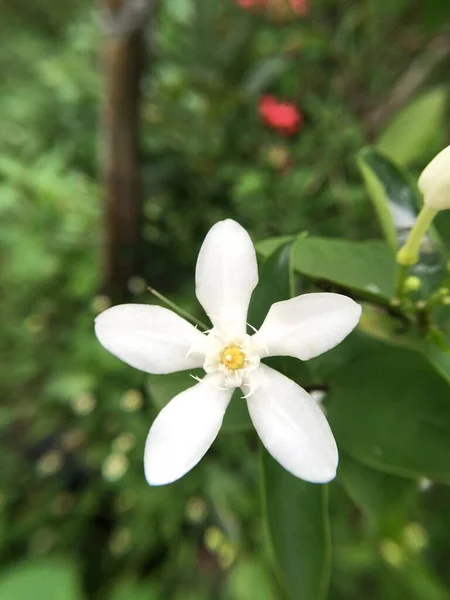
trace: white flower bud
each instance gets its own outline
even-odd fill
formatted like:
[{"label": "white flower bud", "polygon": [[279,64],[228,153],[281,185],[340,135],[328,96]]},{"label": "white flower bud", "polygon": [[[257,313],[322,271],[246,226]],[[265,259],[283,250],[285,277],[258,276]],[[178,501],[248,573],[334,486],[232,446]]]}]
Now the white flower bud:
[{"label": "white flower bud", "polygon": [[421,191],[424,197],[424,204],[435,210],[441,210],[450,209],[450,146],[448,146],[437,155],[428,165],[421,174],[418,184]]}]

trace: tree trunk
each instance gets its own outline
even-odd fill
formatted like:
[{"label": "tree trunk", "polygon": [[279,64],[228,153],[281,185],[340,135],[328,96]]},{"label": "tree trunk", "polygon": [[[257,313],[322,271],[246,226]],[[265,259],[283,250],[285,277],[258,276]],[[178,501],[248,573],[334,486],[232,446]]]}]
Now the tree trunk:
[{"label": "tree trunk", "polygon": [[137,261],[140,237],[141,196],[139,166],[140,81],[143,71],[145,51],[144,44],[145,29],[150,16],[151,0],[103,0],[100,15],[106,36],[104,52],[105,96],[103,113],[102,168],[105,199],[104,207],[105,221],[103,265],[103,291],[116,300],[127,297],[128,280],[137,273]]}]

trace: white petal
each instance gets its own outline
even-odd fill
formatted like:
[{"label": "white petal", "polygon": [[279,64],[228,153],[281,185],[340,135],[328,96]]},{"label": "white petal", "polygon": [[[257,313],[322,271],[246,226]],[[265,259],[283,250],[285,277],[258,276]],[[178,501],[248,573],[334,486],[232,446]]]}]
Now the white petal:
[{"label": "white petal", "polygon": [[267,351],[269,356],[289,355],[306,361],[329,350],[338,344],[357,326],[361,313],[361,307],[351,299],[343,295],[331,293],[312,293],[299,296],[286,301],[278,302],[272,305],[261,328],[251,339],[253,343]]},{"label": "white petal", "polygon": [[258,434],[269,453],[286,469],[294,475],[304,480],[315,483],[326,483],[335,477],[338,461],[338,450],[331,430],[323,413],[317,404],[305,390],[283,375],[265,365],[261,365],[257,370],[249,374],[247,381],[253,392],[247,400],[250,415]]},{"label": "white petal", "polygon": [[137,369],[154,374],[164,374],[203,366],[204,356],[199,353],[188,354],[193,345],[200,346],[205,339],[204,335],[188,322],[173,312],[162,307],[153,305],[125,304],[113,307],[100,314],[95,321],[95,332],[102,345],[110,352],[126,363]]},{"label": "white petal", "polygon": [[196,295],[215,327],[226,328],[238,334],[246,334],[246,318],[251,294],[258,281],[258,276],[255,249],[247,232],[235,221],[228,219],[214,225],[207,234],[199,253],[196,269]]},{"label": "white petal", "polygon": [[437,210],[450,209],[450,146],[448,146],[443,150],[429,163],[420,176],[418,183],[420,189],[424,196],[424,203],[431,208]]},{"label": "white petal", "polygon": [[176,396],[159,414],[151,428],[146,441],[144,463],[146,479],[150,485],[162,485],[170,483],[180,478],[194,467],[201,459],[207,451],[216,437],[220,429],[226,409],[231,398],[233,390],[223,390],[218,388],[216,375],[207,375],[202,381]]}]

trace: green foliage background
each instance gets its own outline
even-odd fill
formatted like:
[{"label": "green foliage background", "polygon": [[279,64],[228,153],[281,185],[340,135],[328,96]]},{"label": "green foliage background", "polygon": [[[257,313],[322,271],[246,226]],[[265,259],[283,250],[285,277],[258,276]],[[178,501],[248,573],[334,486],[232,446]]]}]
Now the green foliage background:
[{"label": "green foliage background", "polygon": [[[99,56],[103,40],[93,8],[84,0],[67,4],[51,0],[2,2],[0,77],[0,429],[2,452],[0,483],[0,600],[21,600],[25,598],[123,600],[264,600],[320,598],[323,590],[282,587],[267,542],[260,493],[260,456],[255,434],[248,429],[240,407],[199,467],[172,486],[150,489],[142,473],[143,443],[156,412],[188,379],[149,378],[119,362],[100,347],[93,333],[93,317],[110,304],[100,293],[101,191],[98,178],[101,129],[98,125],[103,86]],[[396,244],[396,231],[382,215],[392,187],[383,187],[387,158],[415,176],[448,140],[448,50],[432,66],[436,36],[450,47],[447,34],[450,21],[446,2],[311,0],[310,16],[279,24],[239,9],[232,0],[167,0],[160,5],[144,87],[142,113],[143,230],[146,267],[128,283],[136,301],[152,302],[145,285],[151,284],[197,315],[192,276],[199,245],[210,225],[224,217],[236,218],[258,240],[309,232],[290,254],[299,290],[312,289],[322,278],[368,296],[367,283],[376,281],[381,303],[393,295],[389,258],[379,241],[370,246],[371,258],[364,259],[368,246],[323,246],[323,236],[358,242],[384,237]],[[333,548],[329,597],[334,600],[410,598],[438,600],[450,597],[450,488],[450,456],[448,358],[427,346],[430,366],[402,340],[393,360],[381,344],[396,337],[375,316],[336,351],[294,376],[311,388],[332,382],[329,419],[342,440],[339,479],[329,487],[331,533]],[[281,494],[266,505],[271,523],[283,515],[298,528],[291,552],[307,549],[295,587],[329,559],[304,521]],[[306,121],[299,134],[287,139],[264,127],[257,114],[258,100],[265,92],[299,103]],[[423,83],[380,129],[371,127],[371,115],[391,98],[392,90],[412,63],[425,74]],[[412,455],[391,448],[412,405],[423,411],[425,427],[407,429],[404,440]],[[265,262],[267,282],[276,280],[284,258]],[[357,152],[371,142],[384,154],[360,154],[358,171]],[[281,243],[260,245],[261,264]],[[436,225],[448,244],[449,223],[443,214]],[[370,406],[385,406],[386,421],[377,422]],[[373,447],[385,422],[383,456]],[[406,185],[401,171],[389,172],[396,185]],[[267,464],[266,476],[289,488]],[[317,520],[321,498],[308,498]],[[438,423],[427,428],[430,402]],[[297,487],[293,500],[304,503],[306,491]],[[408,397],[399,393],[399,382],[412,388]],[[419,387],[409,380],[412,371],[421,375]],[[440,483],[424,482],[423,475]]]}]

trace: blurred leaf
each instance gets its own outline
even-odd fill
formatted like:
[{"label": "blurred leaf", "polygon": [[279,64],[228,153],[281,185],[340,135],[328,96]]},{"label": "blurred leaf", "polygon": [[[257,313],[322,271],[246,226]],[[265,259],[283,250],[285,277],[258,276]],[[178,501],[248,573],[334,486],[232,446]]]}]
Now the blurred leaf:
[{"label": "blurred leaf", "polygon": [[[291,600],[316,600],[324,596],[328,583],[330,566],[329,562],[330,544],[328,536],[327,487],[304,482],[294,477],[279,465],[266,451],[262,448],[263,488],[263,502],[270,544],[281,578],[283,587]],[[252,299],[249,316],[259,326],[272,303],[290,298],[294,293],[294,285],[292,269],[297,247],[303,240],[299,239],[295,242],[289,241],[276,249],[267,259],[261,271],[260,281]],[[291,363],[296,363],[299,370],[304,370],[308,373],[305,363],[280,357],[274,367],[288,375],[288,370],[296,367]]]},{"label": "blurred leaf", "polygon": [[[417,481],[399,477],[370,468],[351,458],[348,454],[341,452],[339,462],[338,479],[356,505],[378,524],[382,526],[395,524],[396,528],[403,525],[402,514],[410,503],[413,496],[417,491]],[[396,532],[384,529],[383,534],[394,536]]]},{"label": "blurred leaf", "polygon": [[72,564],[54,560],[48,560],[44,562],[23,563],[3,573],[0,578],[0,600],[23,600],[29,598],[52,600],[81,600],[82,596],[81,590],[75,568]]},{"label": "blurred leaf", "polygon": [[94,374],[85,372],[69,372],[71,371],[59,373],[49,380],[45,391],[49,398],[67,401],[85,392],[90,391],[95,387],[96,379]]},{"label": "blurred leaf", "polygon": [[108,598],[108,600],[157,600],[161,597],[159,592],[152,584],[148,584],[131,580],[121,582]]},{"label": "blurred leaf", "polygon": [[335,384],[328,396],[329,404],[328,416],[339,446],[355,458],[368,466],[405,477],[416,477],[424,476],[434,479],[450,481],[450,419],[449,386],[433,369],[419,353],[409,350],[380,345],[377,350],[365,353],[343,367],[336,377]]},{"label": "blurred leaf", "polygon": [[290,60],[282,56],[268,58],[260,62],[255,64],[243,83],[243,89],[246,94],[259,94],[262,92],[275,81],[279,80],[280,76],[284,73],[291,67],[292,63]]},{"label": "blurred leaf", "polygon": [[394,117],[379,138],[376,145],[379,150],[391,159],[402,165],[408,165],[423,158],[430,159],[440,146],[439,140],[443,135],[447,97],[447,90],[440,88],[428,91],[415,99],[398,113]]},{"label": "blurred leaf", "polygon": [[422,5],[422,9],[423,15],[421,23],[424,25],[428,33],[431,33],[442,28],[443,25],[450,20],[450,4],[445,0],[429,0]]},{"label": "blurred leaf", "polygon": [[279,600],[273,589],[273,584],[268,574],[268,570],[259,562],[252,558],[245,558],[238,561],[237,565],[233,568],[227,578],[226,589],[226,596],[227,600]]},{"label": "blurred leaf", "polygon": [[170,400],[183,391],[196,384],[196,382],[190,375],[197,377],[201,377],[204,373],[202,369],[192,369],[190,372],[185,371],[177,372],[166,375],[154,375],[152,374],[147,377],[147,386],[153,402],[157,409],[161,410]]},{"label": "blurred leaf", "polygon": [[[190,375],[202,378],[205,374],[202,369],[192,369],[190,372],[185,371],[164,375],[148,375],[147,380],[147,387],[154,404],[159,411],[171,400],[178,394],[198,383]],[[233,432],[239,430],[246,430],[252,428],[252,424],[248,412],[246,402],[241,398],[242,394],[238,388],[233,394],[231,401],[224,418],[223,425],[223,430]]]}]

